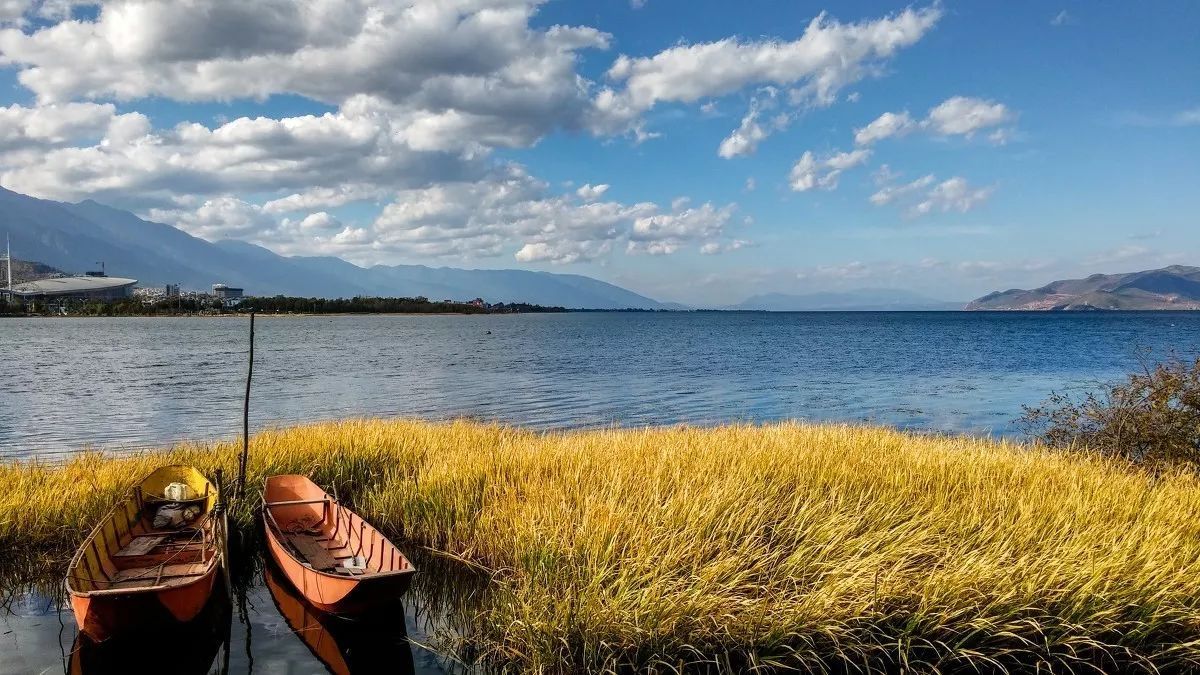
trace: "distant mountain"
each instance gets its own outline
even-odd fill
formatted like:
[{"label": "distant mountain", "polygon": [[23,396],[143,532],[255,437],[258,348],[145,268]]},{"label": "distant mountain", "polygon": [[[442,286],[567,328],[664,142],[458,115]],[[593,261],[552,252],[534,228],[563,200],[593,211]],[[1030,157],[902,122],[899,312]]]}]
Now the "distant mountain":
[{"label": "distant mountain", "polygon": [[734,310],[788,311],[940,311],[961,309],[962,302],[949,302],[930,298],[910,291],[891,289],[861,289],[843,292],[822,292],[806,294],[793,294],[773,293],[752,296],[741,303],[727,308]]},{"label": "distant mountain", "polygon": [[34,260],[75,274],[95,268],[101,260],[111,274],[138,279],[142,287],[180,283],[184,288],[205,289],[216,282],[244,288],[247,294],[317,297],[399,296],[462,300],[481,297],[490,302],[518,302],[589,309],[664,308],[661,303],[623,288],[584,276],[520,270],[473,270],[415,265],[360,267],[335,257],[283,257],[263,247],[236,241],[207,242],[166,224],[147,221],[127,212],[90,201],[72,204],[38,199],[0,188],[0,234],[10,232],[15,259]]},{"label": "distant mountain", "polygon": [[[61,270],[37,262],[20,260],[14,257],[12,261],[12,279],[14,285],[50,278],[66,276]],[[7,283],[7,271],[6,264],[0,257],[0,286]]]},{"label": "distant mountain", "polygon": [[1056,281],[1034,290],[1013,289],[988,294],[967,304],[967,310],[1033,310],[1056,311],[1087,310],[1200,310],[1200,268],[1176,265],[1160,269],[1122,274],[1095,274],[1084,279]]}]

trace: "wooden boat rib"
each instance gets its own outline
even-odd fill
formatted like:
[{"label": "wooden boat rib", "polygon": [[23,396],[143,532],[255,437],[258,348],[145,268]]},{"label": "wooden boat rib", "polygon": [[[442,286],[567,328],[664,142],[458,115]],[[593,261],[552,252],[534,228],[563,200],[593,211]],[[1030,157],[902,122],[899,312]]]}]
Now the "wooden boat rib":
[{"label": "wooden boat rib", "polygon": [[263,520],[269,548],[274,559],[287,578],[308,601],[323,611],[334,613],[358,612],[396,600],[408,589],[416,570],[403,553],[372,526],[304,476],[285,475],[268,477],[264,491]]},{"label": "wooden boat rib", "polygon": [[[221,556],[219,539],[225,529],[218,526],[214,510],[219,496],[215,487],[194,468],[185,466],[165,466],[151,473],[103,518],[78,549],[69,566],[65,582],[79,629],[95,641],[161,624],[163,620],[190,621],[200,613],[210,598]],[[153,522],[158,508],[169,501],[163,494],[170,483],[185,483],[194,497],[181,503],[200,509],[195,520],[181,528],[155,528]]]}]

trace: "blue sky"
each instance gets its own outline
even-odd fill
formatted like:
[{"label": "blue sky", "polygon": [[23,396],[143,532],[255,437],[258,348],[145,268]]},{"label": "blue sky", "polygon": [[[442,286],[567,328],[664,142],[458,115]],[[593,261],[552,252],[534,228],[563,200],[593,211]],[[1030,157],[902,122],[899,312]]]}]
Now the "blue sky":
[{"label": "blue sky", "polygon": [[404,3],[266,0],[253,6],[216,0],[89,2],[8,0],[0,8],[0,185],[50,199],[96,198],[211,239],[242,238],[290,255],[337,255],[361,264],[415,263],[490,268],[512,267],[587,274],[666,300],[715,306],[766,293],[899,287],[961,301],[997,288],[1038,285],[1058,277],[1200,262],[1200,40],[1200,6],[1195,3],[887,3],[729,2],[470,0]]}]

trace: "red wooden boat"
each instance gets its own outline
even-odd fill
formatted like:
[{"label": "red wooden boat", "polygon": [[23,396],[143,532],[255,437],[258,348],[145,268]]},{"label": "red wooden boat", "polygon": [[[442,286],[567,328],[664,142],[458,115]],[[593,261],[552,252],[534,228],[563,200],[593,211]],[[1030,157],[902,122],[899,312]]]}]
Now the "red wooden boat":
[{"label": "red wooden boat", "polygon": [[[165,621],[190,622],[204,609],[212,593],[223,550],[224,515],[215,512],[218,496],[216,488],[196,469],[186,466],[168,466],[157,469],[131,490],[130,495],[111,510],[80,546],[69,566],[66,585],[79,629],[97,642],[161,625]],[[163,506],[191,516],[175,523],[154,524]]]},{"label": "red wooden boat", "polygon": [[395,602],[408,588],[416,570],[403,553],[372,526],[303,475],[269,476],[264,491],[263,517],[269,550],[280,569],[301,595],[319,609],[336,614],[355,613]]}]

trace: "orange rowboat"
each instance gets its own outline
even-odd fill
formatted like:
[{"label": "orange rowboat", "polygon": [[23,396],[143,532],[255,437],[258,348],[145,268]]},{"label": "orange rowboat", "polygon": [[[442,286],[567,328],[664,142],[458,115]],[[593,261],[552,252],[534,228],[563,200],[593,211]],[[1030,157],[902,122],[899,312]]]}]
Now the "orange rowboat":
[{"label": "orange rowboat", "polygon": [[[224,515],[213,512],[218,500],[217,489],[195,469],[187,466],[165,466],[151,473],[109,512],[78,549],[69,566],[66,584],[79,630],[98,642],[162,625],[164,621],[189,622],[208,604],[221,560]],[[172,508],[184,515],[172,523],[162,523],[163,507]]]},{"label": "orange rowboat", "polygon": [[406,675],[415,672],[412,650],[407,638],[402,605],[397,601],[393,607],[379,613],[368,613],[351,617],[329,614],[317,609],[301,597],[275,566],[268,563],[265,570],[266,586],[277,608],[291,630],[333,675],[385,672],[395,675]]},{"label": "orange rowboat", "polygon": [[404,554],[372,526],[304,476],[284,475],[267,478],[264,493],[263,518],[269,551],[283,573],[304,598],[321,610],[337,614],[355,613],[395,602],[408,588],[416,571]]}]

